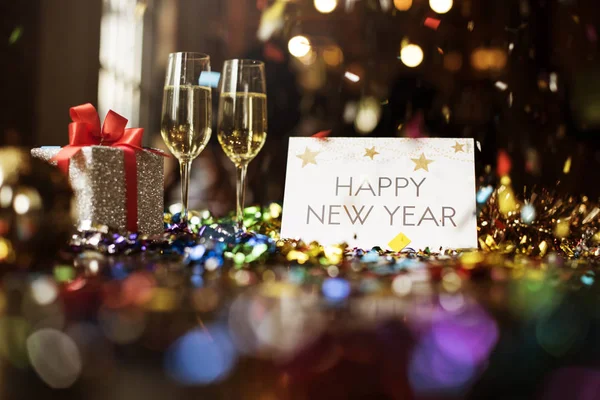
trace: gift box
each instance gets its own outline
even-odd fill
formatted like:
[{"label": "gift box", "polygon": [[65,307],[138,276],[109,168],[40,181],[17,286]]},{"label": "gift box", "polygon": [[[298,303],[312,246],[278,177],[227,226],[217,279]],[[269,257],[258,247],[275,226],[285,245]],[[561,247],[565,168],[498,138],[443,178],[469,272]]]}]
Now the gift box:
[{"label": "gift box", "polygon": [[163,232],[163,214],[164,208],[163,191],[164,167],[163,158],[165,154],[157,150],[141,147],[143,129],[139,128],[124,129],[128,120],[110,110],[101,128],[95,108],[90,103],[71,108],[71,117],[73,121],[69,126],[69,145],[64,147],[47,147],[35,148],[30,151],[33,156],[54,164],[67,173],[75,194],[79,226],[84,226],[101,224],[120,231],[138,232],[142,234],[155,234]]}]

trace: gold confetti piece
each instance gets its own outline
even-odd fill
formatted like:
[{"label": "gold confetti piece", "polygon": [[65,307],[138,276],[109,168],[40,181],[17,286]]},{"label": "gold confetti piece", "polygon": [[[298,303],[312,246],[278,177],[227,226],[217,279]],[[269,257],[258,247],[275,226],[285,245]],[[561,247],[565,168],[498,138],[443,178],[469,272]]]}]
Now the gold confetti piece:
[{"label": "gold confetti piece", "polygon": [[565,162],[563,169],[563,173],[565,174],[569,174],[571,167],[572,160],[569,156]]},{"label": "gold confetti piece", "polygon": [[548,249],[548,243],[547,245],[546,241],[543,241],[539,244],[540,256],[542,256],[543,257],[546,253]]},{"label": "gold confetti piece", "polygon": [[403,249],[409,244],[411,243],[411,241],[407,236],[402,233],[399,233],[398,235],[391,240],[388,244],[389,247],[394,251],[399,252]]},{"label": "gold confetti piece", "polygon": [[510,186],[501,186],[498,190],[498,207],[501,213],[506,216],[512,212],[517,210],[518,204],[515,198],[514,192]]},{"label": "gold confetti piece", "polygon": [[496,250],[498,247],[495,241],[491,235],[487,235],[485,241],[486,246],[492,250]]},{"label": "gold confetti piece", "polygon": [[483,239],[482,238],[478,238],[478,241],[482,250],[489,251],[491,250],[487,245]]},{"label": "gold confetti piece", "polygon": [[309,258],[310,257],[306,254],[296,250],[291,250],[287,255],[287,257],[286,257],[288,261],[296,261],[300,264],[304,264]]},{"label": "gold confetti piece", "polygon": [[581,222],[584,224],[586,224],[590,222],[597,216],[600,211],[600,208],[596,207],[584,218],[585,219]]},{"label": "gold confetti piece", "polygon": [[328,246],[324,248],[324,254],[325,256],[328,260],[330,264],[337,264],[341,262],[343,257],[343,250],[341,247],[337,246]]},{"label": "gold confetti piece", "polygon": [[507,242],[503,242],[499,248],[503,253],[508,254],[512,253],[515,249],[515,245],[512,242],[508,241]]}]

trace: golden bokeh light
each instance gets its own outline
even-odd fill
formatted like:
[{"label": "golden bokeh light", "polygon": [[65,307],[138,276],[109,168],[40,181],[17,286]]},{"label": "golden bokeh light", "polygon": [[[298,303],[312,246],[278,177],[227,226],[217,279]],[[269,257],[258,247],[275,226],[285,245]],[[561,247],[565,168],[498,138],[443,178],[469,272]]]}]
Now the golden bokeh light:
[{"label": "golden bokeh light", "polygon": [[443,64],[445,69],[446,69],[452,72],[458,72],[462,67],[463,61],[462,56],[460,53],[456,52],[449,52],[448,54],[444,55]]},{"label": "golden bokeh light", "polygon": [[429,1],[430,7],[435,13],[442,14],[446,13],[451,10],[451,9],[453,5],[453,0],[431,0]]},{"label": "golden bokeh light", "polygon": [[405,11],[409,10],[412,6],[413,1],[411,0],[394,0],[394,5],[397,10],[401,11]]},{"label": "golden bokeh light", "polygon": [[24,214],[28,212],[30,208],[30,201],[29,197],[25,194],[20,193],[15,196],[13,205],[14,209],[17,214]]},{"label": "golden bokeh light", "polygon": [[507,55],[505,51],[501,49],[497,48],[476,48],[471,55],[471,64],[473,68],[480,71],[493,70],[499,70],[503,69],[506,65],[507,61]]},{"label": "golden bokeh light", "polygon": [[311,50],[311,45],[309,39],[304,36],[298,35],[291,38],[288,43],[288,49],[291,55],[298,58],[306,56]]},{"label": "golden bokeh light", "polygon": [[333,12],[337,6],[337,0],[314,0],[314,5],[315,9],[321,13],[326,14]]},{"label": "golden bokeh light", "polygon": [[482,71],[488,69],[488,65],[487,50],[483,48],[475,49],[471,55],[471,64],[474,69]]},{"label": "golden bokeh light", "polygon": [[379,101],[372,97],[366,97],[360,101],[354,123],[354,126],[358,133],[363,134],[369,134],[377,125],[381,115],[381,106]]},{"label": "golden bokeh light", "polygon": [[401,49],[400,56],[401,61],[408,67],[413,68],[417,67],[422,63],[424,56],[423,52],[420,46],[413,44],[408,44]]},{"label": "golden bokeh light", "polygon": [[339,66],[343,61],[343,53],[341,49],[337,46],[327,46],[323,51],[323,58],[325,62],[328,66],[335,67]]},{"label": "golden bokeh light", "polygon": [[502,69],[506,66],[507,60],[507,56],[505,51],[496,47],[495,49],[490,49],[489,52],[491,53],[489,57],[489,61],[490,69],[498,70]]}]

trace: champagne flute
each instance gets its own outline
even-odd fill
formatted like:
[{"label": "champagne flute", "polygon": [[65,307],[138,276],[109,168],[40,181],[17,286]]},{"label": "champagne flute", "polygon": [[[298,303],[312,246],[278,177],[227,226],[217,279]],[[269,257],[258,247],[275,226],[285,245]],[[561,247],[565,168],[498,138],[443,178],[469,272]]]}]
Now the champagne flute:
[{"label": "champagne flute", "polygon": [[234,59],[225,61],[220,81],[220,93],[218,117],[218,140],[225,153],[235,165],[237,170],[237,202],[236,213],[237,227],[239,231],[244,231],[243,214],[247,167],[249,163],[261,150],[266,140],[267,128],[266,91],[266,83],[263,63],[255,60]]},{"label": "champagne flute", "polygon": [[186,224],[188,209],[188,193],[190,178],[190,170],[192,162],[202,151],[206,146],[211,136],[212,109],[211,100],[211,88],[200,85],[200,74],[210,71],[210,59],[208,55],[200,53],[180,52],[169,54],[168,64],[163,96],[161,131],[162,138],[169,149],[179,161],[181,178],[181,193],[182,201],[181,222]]}]

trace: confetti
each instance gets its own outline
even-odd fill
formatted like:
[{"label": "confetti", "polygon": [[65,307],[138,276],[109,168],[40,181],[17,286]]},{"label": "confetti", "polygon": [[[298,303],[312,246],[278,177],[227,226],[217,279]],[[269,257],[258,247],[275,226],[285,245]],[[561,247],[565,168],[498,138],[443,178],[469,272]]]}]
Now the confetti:
[{"label": "confetti", "polygon": [[402,233],[399,233],[398,235],[391,240],[388,244],[389,247],[393,250],[397,252],[399,252],[405,248],[411,241],[407,236]]}]

